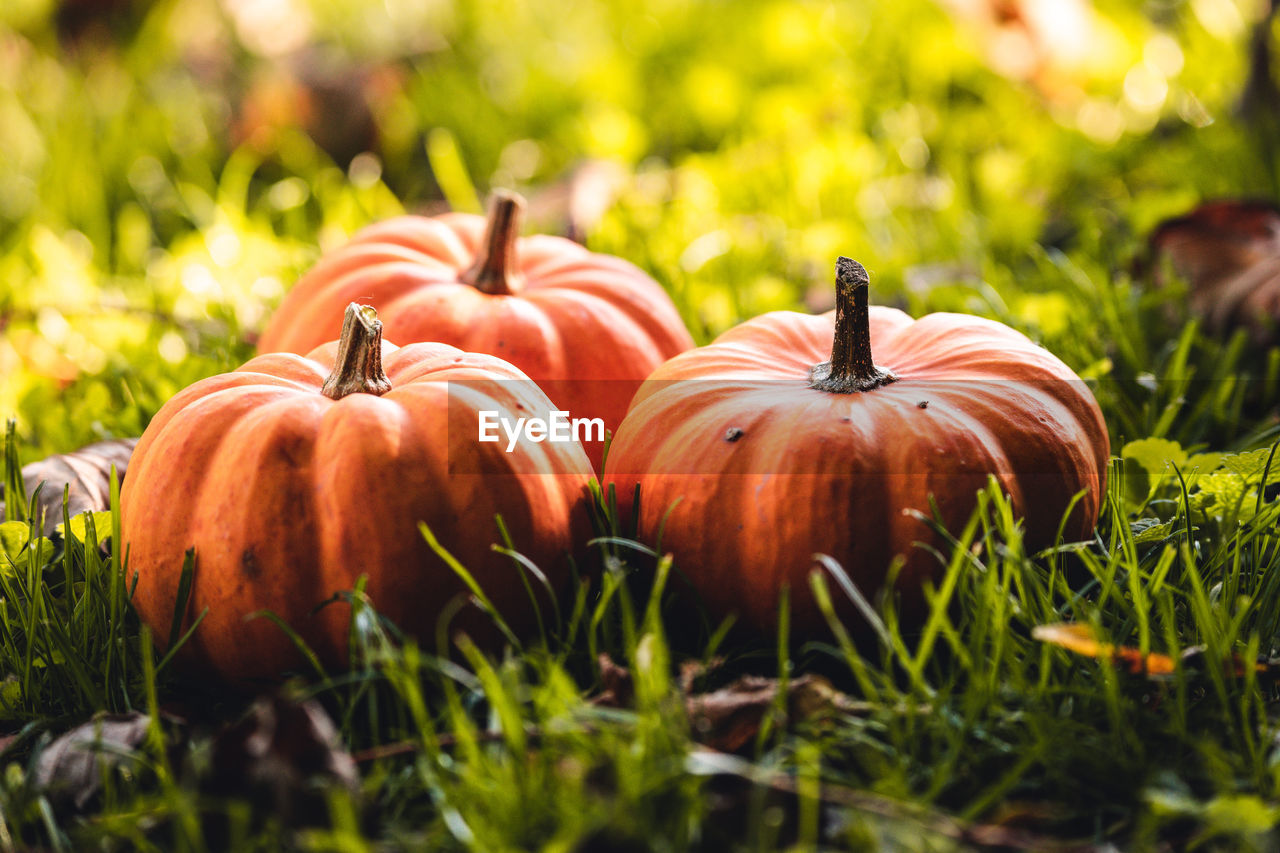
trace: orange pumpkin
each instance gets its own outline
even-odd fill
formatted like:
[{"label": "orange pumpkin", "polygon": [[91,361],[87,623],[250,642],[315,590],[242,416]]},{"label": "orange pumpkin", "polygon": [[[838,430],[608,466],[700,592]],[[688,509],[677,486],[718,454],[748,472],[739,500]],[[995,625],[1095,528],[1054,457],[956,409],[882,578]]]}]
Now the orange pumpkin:
[{"label": "orange pumpkin", "polygon": [[1066,525],[1065,536],[1080,539],[1093,530],[1103,497],[1110,445],[1100,410],[1086,386],[1056,357],[1005,325],[965,315],[932,314],[915,321],[899,310],[867,306],[867,274],[858,263],[842,257],[837,265],[837,309],[820,317],[777,311],[751,320],[721,335],[712,344],[672,359],[645,381],[612,443],[603,479],[616,486],[625,518],[633,510],[627,500],[639,484],[639,536],[671,553],[715,617],[735,612],[761,631],[775,627],[781,586],[790,585],[794,625],[812,629],[824,624],[806,582],[817,552],[835,557],[870,600],[882,589],[895,555],[906,558],[896,586],[908,620],[922,606],[921,585],[938,569],[937,558],[913,543],[944,544],[907,509],[929,514],[931,497],[951,531],[964,525],[976,505],[976,494],[993,474],[1025,520],[1026,537],[1034,545],[1050,544],[1074,495],[1083,492]]},{"label": "orange pumpkin", "polygon": [[187,620],[209,607],[186,652],[191,665],[229,679],[273,676],[300,661],[288,637],[266,619],[244,620],[253,611],[272,610],[300,633],[326,662],[345,658],[349,614],[344,606],[314,607],[368,575],[367,591],[377,608],[404,629],[431,637],[442,607],[466,587],[426,543],[417,525],[424,521],[445,548],[466,566],[516,632],[533,625],[533,608],[514,560],[490,549],[499,536],[494,517],[500,515],[515,545],[556,583],[566,578],[568,553],[587,533],[582,505],[592,470],[580,443],[520,443],[508,454],[505,444],[476,441],[478,411],[546,413],[551,403],[521,372],[497,358],[428,342],[399,348],[383,342],[375,311],[353,304],[348,308],[342,339],[303,357],[290,354],[260,355],[233,372],[202,380],[171,399],[153,419],[136,447],[122,495],[123,533],[130,569],[139,575],[134,604],[159,639],[169,637],[184,552],[194,547],[197,561]]},{"label": "orange pumpkin", "polygon": [[[493,196],[489,218],[454,212],[435,217],[404,216],[367,227],[341,248],[327,255],[294,286],[263,332],[258,350],[304,353],[333,336],[332,318],[352,299],[370,303],[378,310],[389,338],[402,342],[435,341],[504,358],[534,379],[553,401],[576,417],[601,418],[606,428],[615,431],[640,383],[663,361],[694,346],[691,338],[663,288],[635,266],[615,257],[594,253],[567,239],[545,235],[517,238],[524,201],[515,193],[500,191]],[[599,465],[603,443],[586,444],[593,463]]]}]

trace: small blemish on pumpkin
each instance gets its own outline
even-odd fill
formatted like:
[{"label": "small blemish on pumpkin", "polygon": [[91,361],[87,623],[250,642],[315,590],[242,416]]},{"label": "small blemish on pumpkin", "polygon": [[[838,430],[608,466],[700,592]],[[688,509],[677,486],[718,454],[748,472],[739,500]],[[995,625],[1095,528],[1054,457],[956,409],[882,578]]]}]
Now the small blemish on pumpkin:
[{"label": "small blemish on pumpkin", "polygon": [[256,557],[252,548],[247,548],[242,553],[241,559],[242,567],[242,572],[248,579],[253,580],[257,579],[261,574],[261,567],[257,562]]},{"label": "small blemish on pumpkin", "polygon": [[923,400],[916,403],[917,407],[921,409],[927,409],[930,401]]},{"label": "small blemish on pumpkin", "polygon": [[731,427],[726,432],[724,436],[724,440],[731,443],[738,441],[745,433],[742,429],[735,427]]}]

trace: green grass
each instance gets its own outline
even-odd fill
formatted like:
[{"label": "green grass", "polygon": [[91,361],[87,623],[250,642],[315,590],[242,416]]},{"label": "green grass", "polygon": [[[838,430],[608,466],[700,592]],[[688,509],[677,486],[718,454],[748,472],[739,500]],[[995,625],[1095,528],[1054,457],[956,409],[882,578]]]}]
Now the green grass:
[{"label": "green grass", "polygon": [[[5,683],[6,716],[25,723],[2,780],[3,840],[66,849],[132,844],[194,851],[230,839],[233,848],[363,849],[370,844],[439,849],[574,849],[574,844],[631,844],[653,849],[885,844],[929,833],[942,848],[973,843],[995,822],[1010,820],[1038,846],[1054,839],[1146,845],[1200,841],[1247,849],[1273,845],[1276,818],[1275,671],[1236,673],[1229,660],[1266,658],[1280,619],[1280,503],[1259,498],[1257,485],[1280,478],[1268,453],[1228,457],[1219,471],[1239,478],[1229,511],[1217,509],[1232,484],[1192,485],[1187,495],[1173,473],[1132,484],[1121,462],[1113,466],[1108,505],[1095,540],[1028,555],[1007,499],[989,490],[944,562],[924,629],[904,635],[889,602],[876,605],[882,642],[854,647],[831,611],[831,640],[733,638],[714,650],[726,660],[706,677],[721,683],[744,671],[791,678],[818,672],[862,702],[853,710],[832,703],[791,718],[767,714],[759,732],[737,756],[701,745],[685,714],[675,663],[709,658],[710,636],[667,621],[680,585],[667,560],[656,565],[616,538],[603,576],[582,580],[574,606],[549,614],[544,638],[498,655],[485,655],[464,639],[453,656],[436,654],[445,637],[408,640],[381,621],[359,590],[353,591],[351,671],[293,681],[292,692],[320,699],[362,761],[359,793],[334,786],[307,826],[275,826],[259,801],[208,794],[210,738],[218,722],[235,719],[244,700],[220,698],[166,670],[127,606],[129,578],[117,555],[105,560],[92,542],[20,552],[5,574],[0,662],[18,677]],[[157,708],[191,709],[187,725],[143,746],[130,772],[111,778],[95,808],[79,818],[57,813],[31,779],[48,736],[97,711]],[[1168,677],[1146,678],[1033,640],[1033,627],[1063,621],[1084,622],[1112,641],[1174,656],[1179,666]],[[601,651],[632,672],[633,699],[622,708],[598,706]],[[845,594],[840,567],[829,562],[810,577],[815,594],[827,602]],[[1158,536],[1129,523],[1163,505],[1175,506]]]},{"label": "green grass", "polygon": [[[0,849],[370,849],[721,850],[1023,847],[1112,843],[1122,848],[1273,849],[1280,845],[1278,674],[1237,664],[1276,656],[1280,625],[1280,504],[1276,493],[1280,352],[1207,336],[1187,313],[1185,284],[1157,290],[1139,275],[1147,232],[1203,197],[1280,194],[1280,159],[1267,129],[1239,112],[1249,19],[1232,0],[1145,6],[1101,0],[1108,52],[1063,95],[994,74],[969,31],[928,0],[869,0],[865,5],[745,0],[728,16],[721,2],[389,2],[381,14],[351,0],[300,3],[295,12],[349,80],[372,68],[384,75],[368,94],[378,135],[373,156],[333,159],[291,118],[250,144],[232,137],[241,92],[273,65],[219,3],[192,0],[137,4],[100,36],[60,42],[51,2],[22,0],[0,9],[0,413],[18,418],[4,446],[9,521],[0,528],[0,738],[0,840]],[[601,218],[586,229],[589,246],[631,259],[664,283],[700,343],[760,311],[828,305],[833,258],[851,254],[873,271],[873,299],[920,313],[948,309],[997,318],[1039,340],[1091,383],[1114,447],[1108,498],[1094,539],[1028,554],[1005,497],[990,489],[944,553],[925,628],[903,632],[890,599],[864,602],[877,638],[854,646],[834,619],[829,632],[758,637],[690,612],[682,567],[659,559],[597,494],[595,558],[535,639],[489,654],[440,636],[405,638],[354,588],[349,671],[298,673],[283,693],[320,702],[358,762],[356,789],[311,778],[271,784],[301,759],[252,765],[259,781],[228,789],[220,775],[234,724],[253,701],[190,679],[161,652],[182,638],[149,638],[128,603],[132,584],[114,510],[54,541],[39,538],[19,496],[18,464],[106,436],[138,434],[165,399],[192,381],[243,362],[272,305],[313,259],[365,223],[419,207],[475,209],[488,186],[516,186],[536,200],[581,161],[612,159],[624,177]],[[102,712],[147,712],[153,720],[140,744],[118,748],[83,811],[37,783],[52,739]],[[840,692],[801,702],[781,696],[732,755],[686,714],[688,672],[700,692],[752,673],[792,684],[819,675]],[[1175,658],[1173,674],[1149,678],[1033,639],[1037,625],[1086,623],[1104,640]],[[1168,94],[1153,110],[1134,107],[1125,77],[1159,64]],[[812,592],[835,607],[850,593],[838,565],[816,561]],[[622,702],[598,701],[620,678],[600,655],[631,673]],[[1100,137],[1088,114],[1121,122],[1114,138]],[[545,207],[537,227],[564,227]]]}]

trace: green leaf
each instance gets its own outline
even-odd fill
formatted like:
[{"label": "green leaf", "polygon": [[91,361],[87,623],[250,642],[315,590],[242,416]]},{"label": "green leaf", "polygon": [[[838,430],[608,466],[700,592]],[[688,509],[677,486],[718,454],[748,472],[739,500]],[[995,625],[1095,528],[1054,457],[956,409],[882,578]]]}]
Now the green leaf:
[{"label": "green leaf", "polygon": [[[1222,460],[1223,467],[1248,481],[1260,480],[1263,474],[1271,454],[1271,447],[1241,453],[1226,455]],[[1273,462],[1267,477],[1268,484],[1280,482],[1280,454],[1277,462]]]},{"label": "green leaf", "polygon": [[1216,797],[1203,808],[1203,816],[1211,827],[1224,834],[1233,835],[1245,834],[1256,836],[1269,832],[1280,819],[1280,808],[1267,804],[1256,796],[1228,794]]},{"label": "green leaf", "polygon": [[30,535],[30,528],[27,522],[19,521],[7,521],[0,524],[0,549],[12,560],[16,562],[19,555],[28,543]]},{"label": "green leaf", "polygon": [[8,712],[18,708],[22,699],[22,688],[16,677],[9,676],[0,681],[0,712]]},{"label": "green leaf", "polygon": [[1188,455],[1178,442],[1159,438],[1147,438],[1133,441],[1126,444],[1122,451],[1122,458],[1132,459],[1148,473],[1154,485],[1172,471],[1170,465],[1176,465],[1180,468],[1184,467],[1188,460]]},{"label": "green leaf", "polygon": [[1245,478],[1225,471],[1218,471],[1201,478],[1200,483],[1200,490],[1204,493],[1215,495],[1222,501],[1234,501],[1239,499],[1243,496],[1247,484]]},{"label": "green leaf", "polygon": [[1189,504],[1192,511],[1208,513],[1210,509],[1214,507],[1217,502],[1217,497],[1213,492],[1203,491],[1197,491],[1189,494]]},{"label": "green leaf", "polygon": [[[1207,508],[1214,505],[1227,512],[1233,512],[1241,507],[1246,495],[1247,483],[1245,478],[1225,470],[1220,470],[1200,478],[1198,495],[1202,500],[1201,506]],[[1211,497],[1212,501],[1207,500]]]},{"label": "green leaf", "polygon": [[64,654],[56,649],[48,653],[47,659],[44,657],[37,657],[32,660],[32,666],[38,668],[44,668],[50,665],[57,667],[63,667],[66,663],[66,658]]},{"label": "green leaf", "polygon": [[1144,544],[1161,541],[1173,534],[1177,520],[1173,519],[1163,522],[1153,518],[1140,518],[1130,524],[1134,544]]},{"label": "green leaf", "polygon": [[1228,454],[1216,452],[1192,454],[1182,468],[1184,474],[1198,473],[1207,474],[1219,468]]},{"label": "green leaf", "polygon": [[[85,542],[87,534],[88,516],[92,517],[96,540],[100,544],[108,540],[112,532],[112,521],[110,511],[98,511],[81,513],[70,518],[69,523],[71,535],[78,541]],[[55,527],[57,532],[65,537],[66,533],[64,524],[60,524]]]}]

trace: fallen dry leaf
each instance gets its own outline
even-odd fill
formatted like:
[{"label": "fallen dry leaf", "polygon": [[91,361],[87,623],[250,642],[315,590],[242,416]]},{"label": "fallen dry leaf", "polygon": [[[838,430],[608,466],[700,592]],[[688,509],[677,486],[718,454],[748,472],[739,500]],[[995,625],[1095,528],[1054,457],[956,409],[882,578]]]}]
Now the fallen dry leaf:
[{"label": "fallen dry leaf", "polygon": [[221,795],[248,794],[268,808],[288,826],[320,824],[328,817],[324,789],[335,783],[354,792],[360,783],[355,763],[345,748],[333,723],[320,705],[313,700],[298,701],[278,694],[256,700],[244,718],[218,735],[213,744],[209,792]]},{"label": "fallen dry leaf", "polygon": [[779,691],[783,688],[777,679],[754,676],[743,676],[726,686],[712,692],[687,696],[686,705],[696,741],[726,752],[734,752],[746,746],[758,733],[768,715],[780,708],[788,721],[813,720],[836,712],[860,709],[862,705],[834,688],[824,677],[808,674],[789,680],[786,685],[785,705],[778,705]]},{"label": "fallen dry leaf", "polygon": [[[1177,667],[1173,656],[1156,653],[1144,654],[1134,647],[1119,646],[1099,640],[1089,625],[1082,623],[1057,623],[1033,627],[1032,638],[1061,647],[1080,655],[1111,662],[1121,671],[1156,678],[1172,675]],[[1245,674],[1251,668],[1256,673],[1274,678],[1280,675],[1280,668],[1275,663],[1260,661],[1249,663],[1234,653],[1224,664],[1227,671],[1237,676]],[[1204,658],[1204,648],[1199,645],[1182,650],[1178,658],[1185,663]]]},{"label": "fallen dry leaf", "polygon": [[630,673],[628,669],[617,664],[606,654],[599,654],[598,659],[598,666],[601,674],[602,692],[595,697],[595,704],[605,707],[624,707],[630,704],[633,696],[633,685]]},{"label": "fallen dry leaf", "polygon": [[1256,343],[1263,345],[1280,340],[1280,208],[1268,201],[1221,200],[1205,203],[1185,215],[1163,221],[1149,237],[1149,252],[1154,265],[1154,282],[1163,285],[1169,269],[1189,283],[1189,301],[1192,311],[1203,319],[1208,330],[1221,335],[1240,327],[1247,329]]},{"label": "fallen dry leaf", "polygon": [[136,712],[124,714],[104,714],[73,728],[50,743],[39,755],[33,777],[35,787],[44,791],[56,808],[71,807],[82,812],[102,787],[104,768],[114,768],[133,763],[132,755],[145,741],[152,720],[149,716]]},{"label": "fallen dry leaf", "polygon": [[[121,438],[97,442],[75,451],[51,456],[24,466],[22,472],[24,483],[29,495],[43,482],[36,506],[31,508],[31,515],[44,514],[43,535],[52,537],[56,526],[63,521],[62,505],[64,485],[69,486],[68,509],[72,517],[86,511],[104,511],[110,508],[110,476],[113,465],[122,483],[137,438]],[[0,504],[0,521],[4,520],[3,506]],[[3,497],[3,485],[0,483],[0,497]]]},{"label": "fallen dry leaf", "polygon": [[[711,691],[699,692],[695,689],[699,681],[723,663],[718,658],[704,664],[699,661],[687,661],[680,666],[679,680],[693,736],[697,742],[724,752],[734,752],[746,746],[759,732],[767,717],[777,710],[789,721],[814,720],[833,713],[867,713],[872,709],[868,703],[855,700],[838,690],[826,679],[818,675],[808,674],[787,680],[785,701],[779,702],[779,691],[784,689],[779,679],[749,675],[741,676],[730,683]],[[593,700],[593,704],[606,707],[625,707],[631,702],[632,688],[630,672],[602,654],[598,659],[603,689]]]},{"label": "fallen dry leaf", "polygon": [[1140,650],[1129,647],[1120,647],[1098,640],[1091,627],[1082,623],[1060,623],[1034,627],[1032,634],[1034,639],[1061,647],[1080,655],[1115,663],[1116,668],[1133,674],[1168,675],[1173,673],[1176,665],[1170,656],[1155,653],[1143,655]]}]

